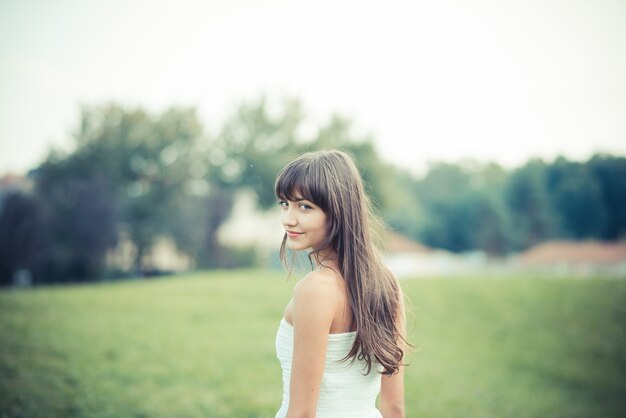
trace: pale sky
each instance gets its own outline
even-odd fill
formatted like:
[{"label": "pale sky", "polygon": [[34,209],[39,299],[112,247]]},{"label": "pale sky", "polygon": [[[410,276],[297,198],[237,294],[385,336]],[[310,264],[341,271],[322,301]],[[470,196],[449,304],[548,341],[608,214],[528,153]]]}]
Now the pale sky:
[{"label": "pale sky", "polygon": [[573,159],[586,159],[596,151],[626,155],[626,2],[622,0],[558,0],[326,1],[269,1],[58,0],[54,1],[2,0],[0,4],[0,173],[25,170],[40,162],[51,145],[67,148],[71,143],[71,133],[78,125],[80,104],[95,105],[111,101],[161,111],[172,105],[195,105],[209,132],[240,103],[265,94],[271,98],[300,97],[312,123],[322,124],[335,111],[353,119],[358,131],[371,133],[384,159],[418,171],[429,161],[492,160],[512,168],[532,157],[551,159],[560,154]]}]

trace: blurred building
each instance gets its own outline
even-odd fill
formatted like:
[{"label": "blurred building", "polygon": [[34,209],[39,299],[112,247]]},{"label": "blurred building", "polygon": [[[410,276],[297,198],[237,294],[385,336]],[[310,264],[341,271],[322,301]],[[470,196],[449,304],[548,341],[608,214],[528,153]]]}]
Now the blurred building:
[{"label": "blurred building", "polygon": [[[175,272],[187,271],[194,268],[195,264],[192,258],[178,250],[173,240],[166,237],[159,237],[143,257],[142,264],[147,271],[141,272],[148,275]],[[107,253],[106,263],[108,268],[117,271],[129,272],[133,269],[137,250],[135,246],[126,234],[122,233],[116,247]]]},{"label": "blurred building", "polygon": [[553,273],[582,276],[588,276],[596,274],[612,274],[620,276],[626,276],[626,242],[610,242],[588,241],[579,242],[575,241],[547,241],[546,242],[533,247],[518,256],[517,263],[522,268]]},{"label": "blurred building", "polygon": [[237,192],[232,211],[229,217],[220,227],[218,231],[218,238],[221,244],[228,248],[242,249],[253,248],[264,263],[269,265],[276,264],[267,259],[275,254],[280,246],[284,231],[280,218],[280,211],[277,206],[272,209],[264,211],[258,210],[255,195],[251,192],[244,189]]},{"label": "blurred building", "polygon": [[481,252],[476,252],[461,254],[456,254],[445,250],[428,247],[396,232],[392,232],[389,237],[388,246],[384,256],[384,262],[394,273],[398,278],[411,277],[438,277],[454,275],[471,275],[484,268],[487,262],[486,256]]}]

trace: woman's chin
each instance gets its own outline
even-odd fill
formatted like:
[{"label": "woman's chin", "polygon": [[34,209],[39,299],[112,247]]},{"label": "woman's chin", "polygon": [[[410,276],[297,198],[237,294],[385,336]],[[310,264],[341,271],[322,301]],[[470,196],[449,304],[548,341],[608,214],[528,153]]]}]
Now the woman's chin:
[{"label": "woman's chin", "polygon": [[293,251],[300,251],[306,249],[305,246],[302,245],[291,241],[288,241],[287,244],[288,248]]}]

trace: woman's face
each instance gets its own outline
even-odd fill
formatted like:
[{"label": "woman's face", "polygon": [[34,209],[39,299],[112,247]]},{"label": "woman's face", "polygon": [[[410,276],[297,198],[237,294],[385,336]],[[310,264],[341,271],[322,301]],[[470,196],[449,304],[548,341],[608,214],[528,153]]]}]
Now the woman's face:
[{"label": "woman's face", "polygon": [[300,199],[295,201],[285,200],[280,200],[281,212],[281,222],[287,234],[287,244],[291,250],[298,251],[316,247],[327,237],[327,216],[324,211],[310,201],[305,199]]}]

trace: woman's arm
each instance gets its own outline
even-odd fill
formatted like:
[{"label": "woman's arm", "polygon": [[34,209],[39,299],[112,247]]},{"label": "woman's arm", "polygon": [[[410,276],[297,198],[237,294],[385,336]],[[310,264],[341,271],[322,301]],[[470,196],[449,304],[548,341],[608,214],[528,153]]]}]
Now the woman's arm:
[{"label": "woman's arm", "polygon": [[328,338],[334,315],[337,296],[336,289],[333,285],[333,279],[320,272],[311,272],[294,287],[293,306],[294,344],[290,383],[290,400],[286,418],[296,418],[315,417],[321,382],[323,376]]},{"label": "woman's arm", "polygon": [[[404,385],[404,368],[400,364],[398,372],[392,375],[382,375],[380,398],[380,410],[384,418],[405,418]],[[397,325],[402,337],[406,339],[406,326],[404,300],[404,296],[400,288],[400,299],[399,310],[397,320]],[[406,347],[403,340],[400,340],[399,343],[406,357]],[[404,357],[401,362],[405,361]]]}]

